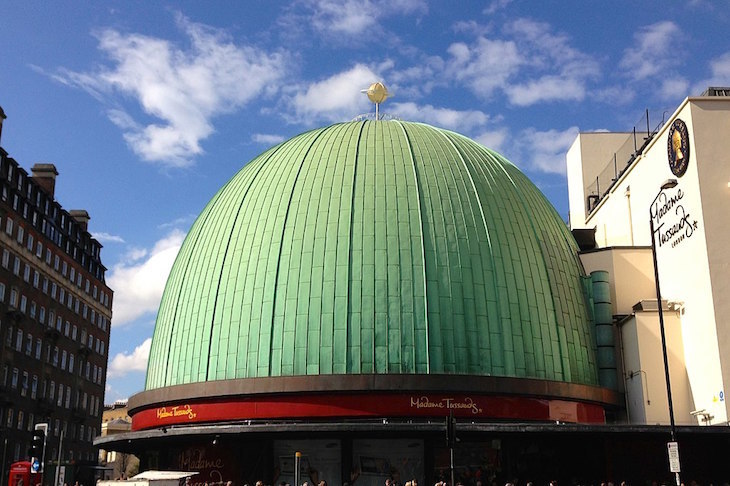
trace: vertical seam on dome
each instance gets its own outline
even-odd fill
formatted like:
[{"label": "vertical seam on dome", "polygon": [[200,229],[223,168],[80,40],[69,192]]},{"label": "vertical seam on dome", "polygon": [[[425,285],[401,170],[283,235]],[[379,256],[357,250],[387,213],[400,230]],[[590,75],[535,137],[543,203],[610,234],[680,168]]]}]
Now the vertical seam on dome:
[{"label": "vertical seam on dome", "polygon": [[555,303],[555,292],[552,291],[554,282],[553,283],[548,269],[549,255],[546,255],[544,247],[545,243],[541,237],[543,235],[538,235],[532,215],[533,214],[524,198],[524,195],[506,169],[502,164],[498,164],[514,188],[520,203],[525,211],[526,216],[529,221],[537,242],[540,242],[539,246],[542,257],[545,264],[545,276],[550,284],[550,299],[553,304],[553,308],[552,313],[555,320],[555,327],[556,335],[558,339],[557,348],[559,355],[561,381],[569,381],[565,367],[565,358],[560,340],[560,320],[557,311],[557,307]]},{"label": "vertical seam on dome", "polygon": [[221,270],[219,274],[218,283],[216,287],[216,292],[211,317],[209,339],[208,357],[206,366],[205,381],[208,381],[211,361],[210,352],[210,347],[212,343],[218,299],[221,284],[223,277],[222,267],[225,266],[231,241],[233,237],[233,231],[237,226],[237,221],[240,216],[242,207],[246,201],[247,196],[256,179],[263,168],[267,163],[279,149],[280,145],[260,164],[255,173],[251,178],[246,189],[241,198],[233,224],[230,228],[228,239],[221,263]]},{"label": "vertical seam on dome", "polygon": [[[163,386],[168,385],[167,369],[169,364],[172,347],[174,329],[176,326],[176,320],[179,309],[180,297],[184,289],[186,288],[183,282],[181,282],[175,302],[173,317],[171,321],[171,329],[169,333],[168,349],[166,355],[167,359],[164,365],[165,369],[162,380]],[[223,189],[221,189],[210,203],[211,211],[207,211],[203,222],[201,222],[201,228],[204,227],[207,220],[210,216],[212,212],[212,206],[216,203],[223,193]],[[185,267],[183,271],[183,279],[187,275],[191,261],[189,257],[185,263]],[[195,241],[191,243],[193,247],[197,246],[198,241],[202,233],[201,229],[195,237]],[[180,256],[182,253],[182,247],[179,254]],[[149,368],[148,370],[148,377],[149,375]]]},{"label": "vertical seam on dome", "polygon": [[[277,294],[276,289],[278,284],[284,239],[284,235],[289,214],[291,207],[292,198],[305,161],[312,148],[318,139],[331,127],[321,129],[311,141],[305,152],[302,156],[290,191],[286,210],[281,227],[281,235],[277,258],[277,262],[274,283],[274,295],[272,303],[272,309],[276,309]],[[273,343],[273,332],[271,332],[269,339],[269,349],[272,349]],[[271,357],[270,355],[268,366],[268,374],[271,375],[272,365]],[[273,327],[275,316],[275,312],[273,312],[269,326]],[[294,366],[292,369],[292,375],[294,375]],[[296,325],[294,331],[296,336]],[[306,373],[306,362],[305,364],[305,375]],[[296,346],[293,351],[296,353]],[[295,336],[294,342],[297,341]]]},{"label": "vertical seam on dome", "polygon": [[[358,162],[360,154],[360,144],[366,121],[362,121],[358,136],[355,155],[353,166],[353,170],[350,203],[350,225],[349,229],[348,270],[347,304],[348,308],[347,317],[347,332],[349,335],[351,328],[351,316],[350,305],[352,294],[352,245],[353,233],[355,196]],[[346,374],[349,370],[347,365],[348,357],[345,355],[345,366]],[[352,351],[349,344],[346,347],[346,352],[351,353]],[[362,356],[362,343],[359,341],[360,356]],[[362,361],[360,361],[359,371],[362,372]],[[362,311],[360,320],[362,328]]]},{"label": "vertical seam on dome", "polygon": [[[425,341],[426,339],[426,373],[430,373],[430,357],[429,334],[428,311],[428,301],[426,271],[426,262],[424,242],[425,237],[424,233],[422,211],[421,207],[422,201],[420,191],[420,184],[417,172],[411,140],[402,122],[396,121],[401,128],[406,139],[409,153],[409,156],[412,166],[418,204],[418,210],[419,226],[421,234],[420,242],[421,246],[422,268],[424,303]],[[415,349],[416,345],[415,332],[415,324],[414,326],[414,334],[413,338],[414,346],[414,362],[415,360]]]},{"label": "vertical seam on dome", "polygon": [[[496,264],[494,260],[494,255],[489,228],[487,224],[481,199],[480,197],[470,170],[461,151],[456,145],[450,136],[441,130],[437,130],[437,133],[447,140],[459,157],[466,173],[467,173],[472,189],[478,205],[481,219],[483,224],[489,250],[489,255],[492,265],[492,279],[496,293],[498,290],[496,272]],[[496,301],[497,312],[500,320],[502,315],[500,307],[500,299],[498,297]],[[489,328],[485,331],[489,334]]]}]

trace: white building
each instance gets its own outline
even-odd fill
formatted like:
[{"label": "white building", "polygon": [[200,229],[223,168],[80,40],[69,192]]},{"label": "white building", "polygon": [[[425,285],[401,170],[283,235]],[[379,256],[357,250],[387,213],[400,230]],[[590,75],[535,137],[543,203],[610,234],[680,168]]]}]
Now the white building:
[{"label": "white building", "polygon": [[[629,422],[641,424],[668,423],[668,407],[652,259],[650,217],[655,227],[656,252],[662,297],[675,420],[677,424],[728,425],[728,403],[724,395],[730,387],[730,231],[730,103],[729,88],[710,88],[703,96],[687,98],[661,127],[640,135],[636,133],[580,133],[567,154],[567,165],[571,229],[595,230],[595,247],[582,252],[581,257],[587,273],[601,269],[609,272],[613,318],[615,327],[619,388],[625,387]],[[675,179],[676,187],[662,189],[664,182]]]}]

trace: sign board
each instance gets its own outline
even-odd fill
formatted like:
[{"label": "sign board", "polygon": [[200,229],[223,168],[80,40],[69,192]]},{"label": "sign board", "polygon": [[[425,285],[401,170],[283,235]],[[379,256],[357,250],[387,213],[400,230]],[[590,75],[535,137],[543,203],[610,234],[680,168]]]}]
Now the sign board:
[{"label": "sign board", "polygon": [[679,451],[678,442],[667,442],[670,471],[671,472],[677,473],[681,472],[680,468]]}]

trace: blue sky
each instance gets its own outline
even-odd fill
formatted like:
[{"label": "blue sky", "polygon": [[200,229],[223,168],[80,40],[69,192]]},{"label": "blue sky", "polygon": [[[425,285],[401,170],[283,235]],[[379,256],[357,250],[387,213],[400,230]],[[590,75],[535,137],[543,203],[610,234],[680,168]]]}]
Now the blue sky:
[{"label": "blue sky", "polygon": [[218,188],[251,159],[271,145],[309,129],[351,119],[372,109],[361,89],[382,80],[395,95],[381,110],[407,120],[421,121],[463,133],[500,152],[520,167],[542,190],[564,218],[568,218],[565,153],[579,131],[629,131],[649,108],[652,126],[688,96],[698,95],[708,86],[730,86],[730,1],[643,2],[533,1],[318,0],[226,2],[159,2],[151,1],[5,2],[0,11],[0,103],[7,115],[0,144],[27,170],[36,162],[54,162],[59,172],[55,195],[66,209],[86,209],[91,216],[89,229],[104,246],[101,258],[108,268],[107,283],[115,290],[106,402],[123,399],[143,389],[146,363],[157,308],[168,271],[191,222]]}]

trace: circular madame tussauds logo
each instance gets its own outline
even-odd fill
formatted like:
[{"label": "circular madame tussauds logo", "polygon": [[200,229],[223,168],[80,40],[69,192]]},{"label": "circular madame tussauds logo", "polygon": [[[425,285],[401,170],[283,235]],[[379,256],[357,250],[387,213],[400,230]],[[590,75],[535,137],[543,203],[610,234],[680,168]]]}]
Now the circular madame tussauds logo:
[{"label": "circular madame tussauds logo", "polygon": [[673,174],[678,177],[683,176],[687,169],[690,155],[690,147],[687,127],[684,121],[680,119],[676,119],[671,125],[668,136],[667,147],[668,160],[670,168]]}]

